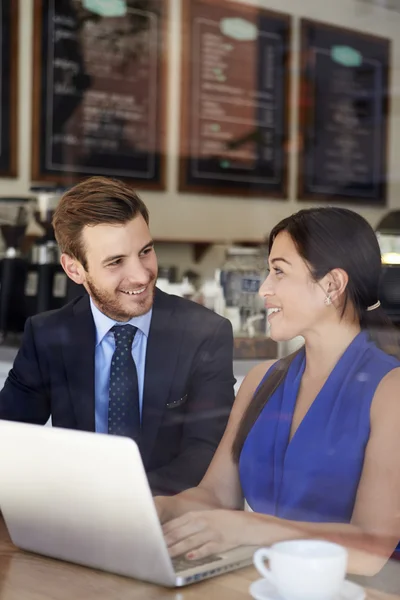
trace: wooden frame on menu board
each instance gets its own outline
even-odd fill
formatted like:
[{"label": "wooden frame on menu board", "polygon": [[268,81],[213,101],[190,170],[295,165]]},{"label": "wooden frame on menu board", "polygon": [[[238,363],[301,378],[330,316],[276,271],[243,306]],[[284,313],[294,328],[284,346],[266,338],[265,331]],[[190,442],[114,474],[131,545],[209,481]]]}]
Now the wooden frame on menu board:
[{"label": "wooden frame on menu board", "polygon": [[0,46],[1,89],[0,128],[0,177],[17,177],[17,165],[18,131],[17,120],[18,98],[18,3],[14,0],[0,0],[0,18],[1,28],[0,33],[1,37]]},{"label": "wooden frame on menu board", "polygon": [[289,113],[291,19],[289,15],[278,13],[228,0],[187,0],[183,3],[182,54],[181,136],[179,187],[180,191],[230,195],[287,198],[287,156]]},{"label": "wooden frame on menu board", "polygon": [[390,40],[359,32],[308,20],[301,20],[301,69],[299,137],[298,200],[333,201],[343,201],[359,204],[385,205],[387,193],[387,160],[389,105]]},{"label": "wooden frame on menu board", "polygon": [[101,175],[123,179],[139,188],[161,190],[165,189],[167,46],[168,0],[149,0],[145,6],[141,0],[128,0],[125,14],[105,14],[104,3],[93,0],[34,0],[33,103],[32,138],[32,177],[34,181],[52,182],[65,186],[92,175]]}]

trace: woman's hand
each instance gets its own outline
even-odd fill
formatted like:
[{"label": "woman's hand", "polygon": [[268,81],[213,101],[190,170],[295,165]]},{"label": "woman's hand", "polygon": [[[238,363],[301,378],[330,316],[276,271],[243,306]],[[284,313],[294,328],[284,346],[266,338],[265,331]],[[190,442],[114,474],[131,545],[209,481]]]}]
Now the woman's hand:
[{"label": "woman's hand", "polygon": [[171,557],[185,554],[188,559],[199,559],[212,554],[223,552],[241,545],[250,544],[247,528],[253,529],[249,519],[250,514],[243,511],[225,510],[208,510],[206,511],[191,511],[163,525],[163,531],[169,551]]},{"label": "woman's hand", "polygon": [[168,519],[168,515],[170,511],[169,500],[170,502],[170,497],[164,496],[154,496],[153,499],[159,519],[161,524],[165,523]]}]

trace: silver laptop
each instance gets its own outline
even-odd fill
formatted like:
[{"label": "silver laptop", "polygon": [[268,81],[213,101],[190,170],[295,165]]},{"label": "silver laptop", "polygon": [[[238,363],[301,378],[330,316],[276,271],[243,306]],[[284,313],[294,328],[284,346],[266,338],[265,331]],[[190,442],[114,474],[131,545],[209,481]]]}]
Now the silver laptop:
[{"label": "silver laptop", "polygon": [[59,559],[171,587],[185,585],[251,564],[255,547],[243,547],[200,561],[174,560],[170,559],[137,445],[128,438],[55,428],[0,421],[0,507],[13,543],[22,549]]}]

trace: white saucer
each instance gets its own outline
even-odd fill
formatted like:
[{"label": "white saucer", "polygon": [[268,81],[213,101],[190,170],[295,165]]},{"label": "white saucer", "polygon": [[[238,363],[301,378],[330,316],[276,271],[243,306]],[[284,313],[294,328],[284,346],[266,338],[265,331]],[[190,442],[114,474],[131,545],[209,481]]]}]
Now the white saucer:
[{"label": "white saucer", "polygon": [[[282,598],[279,594],[274,585],[266,579],[262,578],[251,584],[249,590],[252,597],[256,600],[282,600]],[[341,590],[334,600],[364,600],[366,595],[364,589],[360,586],[352,582],[345,580]]]}]

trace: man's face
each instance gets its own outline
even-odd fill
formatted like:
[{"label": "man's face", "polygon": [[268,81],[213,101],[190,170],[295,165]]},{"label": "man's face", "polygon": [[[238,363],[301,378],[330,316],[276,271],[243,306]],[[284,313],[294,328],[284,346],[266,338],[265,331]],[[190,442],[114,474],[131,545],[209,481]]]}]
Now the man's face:
[{"label": "man's face", "polygon": [[87,262],[87,271],[78,263],[76,267],[83,281],[78,281],[74,278],[77,283],[82,283],[99,310],[112,319],[122,322],[128,321],[132,318],[146,313],[152,308],[157,272],[157,260],[149,229],[143,217],[140,215],[125,224],[118,225],[106,224],[85,227],[82,232],[82,240]]}]

